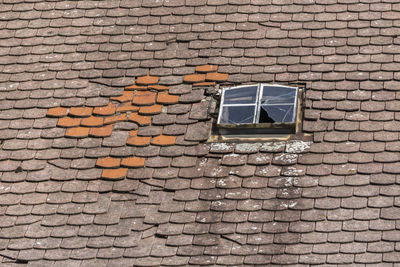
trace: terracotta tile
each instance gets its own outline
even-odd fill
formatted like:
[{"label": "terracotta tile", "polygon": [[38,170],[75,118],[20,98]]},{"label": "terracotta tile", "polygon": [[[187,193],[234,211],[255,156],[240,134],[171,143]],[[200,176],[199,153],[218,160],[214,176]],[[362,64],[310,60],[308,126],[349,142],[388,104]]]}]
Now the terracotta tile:
[{"label": "terracotta tile", "polygon": [[179,99],[179,96],[173,95],[168,94],[168,92],[159,92],[157,96],[157,103],[164,104],[174,104],[178,103]]},{"label": "terracotta tile", "polygon": [[139,114],[146,115],[151,115],[160,114],[162,110],[162,106],[157,104],[150,106],[146,106],[140,107],[139,112]]},{"label": "terracotta tile", "polygon": [[204,82],[206,77],[204,74],[193,74],[189,75],[185,75],[184,80],[186,82],[193,83]]},{"label": "terracotta tile", "polygon": [[145,85],[154,84],[158,83],[159,79],[159,78],[155,76],[151,76],[147,75],[148,76],[142,76],[137,78],[136,83],[137,84],[141,84]]},{"label": "terracotta tile", "polygon": [[198,72],[216,72],[218,70],[218,66],[216,65],[199,65],[201,66],[196,66],[195,71]]},{"label": "terracotta tile", "polygon": [[103,124],[104,119],[101,117],[100,117],[90,116],[92,117],[84,118],[81,121],[81,125],[83,126],[87,126],[92,127],[104,125]]},{"label": "terracotta tile", "polygon": [[206,80],[209,81],[226,81],[228,78],[228,74],[226,74],[214,72],[215,73],[207,73],[206,76]]},{"label": "terracotta tile", "polygon": [[147,86],[140,86],[135,84],[130,86],[125,87],[125,90],[132,91],[137,90],[141,91],[139,90],[147,90]]},{"label": "terracotta tile", "polygon": [[118,169],[107,169],[103,170],[102,174],[102,178],[105,179],[107,179],[116,180],[125,178],[128,170],[127,168],[120,168]]},{"label": "terracotta tile", "polygon": [[55,107],[57,108],[52,108],[48,110],[47,115],[47,116],[52,117],[63,117],[67,115],[68,114],[68,110],[67,108],[59,107]]},{"label": "terracotta tile", "polygon": [[213,82],[202,82],[198,83],[195,83],[191,86],[196,87],[204,87],[213,86],[217,83]]},{"label": "terracotta tile", "polygon": [[109,125],[102,127],[90,128],[89,135],[95,137],[106,137],[111,136],[113,127],[111,126],[113,125]]},{"label": "terracotta tile", "polygon": [[127,116],[126,113],[124,113],[122,114],[110,117],[106,117],[104,120],[104,124],[112,124],[116,122],[125,121],[127,120]]},{"label": "terracotta tile", "polygon": [[128,158],[123,158],[121,164],[122,166],[127,167],[143,167],[145,162],[145,158],[134,157],[130,157]]},{"label": "terracotta tile", "polygon": [[93,108],[89,107],[73,107],[72,109],[71,107],[69,114],[73,116],[80,117],[88,117],[92,114]]},{"label": "terracotta tile", "polygon": [[154,137],[152,141],[151,142],[152,144],[162,146],[166,146],[175,144],[176,140],[176,138],[177,137],[173,136],[159,135],[161,136]]},{"label": "terracotta tile", "polygon": [[104,168],[116,168],[120,166],[120,163],[121,159],[119,158],[106,157],[104,158],[98,158],[96,162],[96,166]]},{"label": "terracotta tile", "polygon": [[160,91],[169,90],[169,87],[168,86],[156,85],[152,85],[150,86],[149,87],[149,88],[154,89]]},{"label": "terracotta tile", "polygon": [[133,137],[128,137],[127,142],[125,142],[129,145],[136,146],[146,146],[150,144],[150,141],[151,137],[147,137],[131,136]]},{"label": "terracotta tile", "polygon": [[130,103],[124,103],[124,104],[118,107],[117,108],[117,112],[127,112],[129,111],[134,112],[139,110],[139,107],[135,106]]},{"label": "terracotta tile", "polygon": [[79,126],[80,124],[81,119],[79,118],[63,117],[65,118],[60,118],[58,121],[57,126],[62,127],[72,127]]},{"label": "terracotta tile", "polygon": [[138,123],[140,126],[149,125],[151,120],[151,117],[146,116],[142,116],[136,113],[131,113],[129,117],[129,121],[132,121]]},{"label": "terracotta tile", "polygon": [[114,100],[115,100],[122,103],[123,102],[127,102],[132,100],[133,98],[133,96],[134,92],[132,91],[124,91],[122,95],[117,97],[112,97],[109,99]]},{"label": "terracotta tile", "polygon": [[154,92],[148,91],[137,91],[134,96],[132,103],[141,106],[148,105],[152,105],[155,103],[155,99],[156,95]]},{"label": "terracotta tile", "polygon": [[65,136],[70,137],[79,138],[83,138],[88,136],[89,132],[89,128],[81,127],[77,127],[75,128],[71,128],[66,131]]},{"label": "terracotta tile", "polygon": [[100,107],[95,107],[93,111],[93,114],[97,115],[101,115],[105,116],[112,115],[115,113],[116,107],[115,107],[116,105],[112,103],[110,103],[106,106]]}]

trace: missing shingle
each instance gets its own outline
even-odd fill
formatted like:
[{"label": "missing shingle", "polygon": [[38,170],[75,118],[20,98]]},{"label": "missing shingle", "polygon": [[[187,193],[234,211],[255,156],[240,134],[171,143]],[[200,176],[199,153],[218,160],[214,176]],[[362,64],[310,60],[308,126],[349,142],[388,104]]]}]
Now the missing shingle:
[{"label": "missing shingle", "polygon": [[23,170],[21,166],[20,166],[16,168],[15,173],[21,173]]}]

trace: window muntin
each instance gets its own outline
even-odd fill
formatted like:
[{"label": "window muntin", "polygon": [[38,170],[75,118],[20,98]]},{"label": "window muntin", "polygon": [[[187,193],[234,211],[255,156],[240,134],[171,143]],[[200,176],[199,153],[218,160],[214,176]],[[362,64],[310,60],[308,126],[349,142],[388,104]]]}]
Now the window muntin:
[{"label": "window muntin", "polygon": [[[279,132],[280,126],[285,133],[290,129],[294,130],[297,118],[298,92],[298,88],[278,85],[258,84],[260,85],[249,85],[223,89],[222,94],[217,125],[221,128],[220,133],[239,132],[233,128],[238,127],[241,129],[257,127],[256,131],[245,131],[246,133],[275,132]],[[221,130],[227,128],[231,130]]]}]

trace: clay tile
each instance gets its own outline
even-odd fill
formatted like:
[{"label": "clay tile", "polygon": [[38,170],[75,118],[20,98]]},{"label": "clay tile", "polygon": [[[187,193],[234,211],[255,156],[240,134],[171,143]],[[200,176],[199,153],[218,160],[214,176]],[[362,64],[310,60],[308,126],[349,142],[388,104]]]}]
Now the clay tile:
[{"label": "clay tile", "polygon": [[200,65],[202,66],[197,66],[195,69],[196,72],[216,72],[218,68],[218,66],[214,65]]},{"label": "clay tile", "polygon": [[226,81],[228,78],[228,74],[213,72],[215,73],[207,73],[206,76],[206,80],[209,81]]},{"label": "clay tile", "polygon": [[174,104],[178,103],[179,99],[179,97],[175,95],[171,95],[166,92],[160,92],[157,96],[157,103],[164,104]]},{"label": "clay tile", "polygon": [[127,158],[123,158],[121,164],[122,166],[129,167],[142,167],[144,166],[145,158],[133,157],[129,157]]},{"label": "clay tile", "polygon": [[159,135],[161,136],[154,137],[152,141],[152,144],[162,146],[167,146],[175,144],[176,140],[176,137],[174,136]]},{"label": "clay tile", "polygon": [[128,170],[127,168],[120,168],[118,169],[107,169],[103,170],[102,174],[102,178],[105,179],[107,179],[116,180],[125,178]]},{"label": "clay tile", "polygon": [[156,95],[154,92],[148,91],[137,91],[133,99],[132,103],[140,106],[151,105],[152,105],[155,103],[155,99]]},{"label": "clay tile", "polygon": [[193,74],[189,75],[185,75],[184,80],[185,82],[192,83],[204,82],[205,81],[205,77],[207,77],[203,74]]},{"label": "clay tile", "polygon": [[98,158],[96,162],[96,166],[104,168],[116,168],[120,166],[120,158],[104,157],[106,158]]},{"label": "clay tile", "polygon": [[216,83],[214,82],[202,82],[198,83],[195,83],[191,86],[196,87],[204,87],[215,86]]},{"label": "clay tile", "polygon": [[107,126],[96,128],[91,128],[89,132],[89,135],[93,137],[106,137],[111,136],[112,132],[112,125],[107,125]]},{"label": "clay tile", "polygon": [[125,121],[127,120],[127,116],[126,113],[122,113],[124,114],[116,115],[118,116],[106,117],[104,120],[104,124],[112,124],[116,122]]},{"label": "clay tile", "polygon": [[73,107],[72,109],[71,107],[69,114],[73,116],[80,117],[89,117],[92,113],[93,108],[89,107]]},{"label": "clay tile", "polygon": [[158,77],[146,75],[147,76],[142,76],[137,78],[136,83],[137,84],[145,84],[143,85],[155,84],[157,83],[159,79]]},{"label": "clay tile", "polygon": [[84,126],[88,126],[92,127],[99,126],[103,125],[103,120],[105,120],[101,117],[97,117],[91,116],[92,117],[84,118],[81,121],[81,125]]},{"label": "clay tile", "polygon": [[83,138],[88,136],[89,132],[89,128],[81,127],[77,127],[75,128],[71,128],[66,131],[65,136],[69,137],[78,138]]},{"label": "clay tile", "polygon": [[156,85],[152,85],[148,87],[151,89],[154,89],[159,91],[168,90],[169,90],[169,87],[168,86]]},{"label": "clay tile", "polygon": [[80,124],[81,119],[79,118],[63,117],[65,118],[60,118],[58,121],[57,126],[62,127],[72,127],[79,126]]},{"label": "clay tile", "polygon": [[113,115],[115,112],[115,104],[110,103],[106,106],[100,107],[95,107],[93,111],[93,114],[98,115],[104,115],[102,116]]},{"label": "clay tile", "polygon": [[162,109],[162,106],[157,104],[150,106],[146,106],[140,107],[139,112],[139,114],[146,115],[153,115],[161,113]]},{"label": "clay tile", "polygon": [[117,112],[134,112],[139,110],[139,107],[135,106],[130,103],[125,103],[121,106],[117,107]]},{"label": "clay tile", "polygon": [[48,110],[47,115],[47,116],[52,117],[63,117],[67,115],[68,114],[68,110],[67,108],[59,107],[55,107],[57,108],[52,108]]},{"label": "clay tile", "polygon": [[130,86],[125,87],[125,90],[133,91],[136,90],[140,90],[138,91],[142,90],[146,90],[148,88],[145,86],[140,86],[135,84]]},{"label": "clay tile", "polygon": [[129,136],[133,137],[131,136],[137,136],[138,130],[131,130],[129,134]]},{"label": "clay tile", "polygon": [[132,137],[128,137],[127,142],[125,142],[129,145],[136,146],[146,146],[150,144],[150,137],[144,137],[134,136],[130,136]]},{"label": "clay tile", "polygon": [[142,116],[136,113],[131,113],[129,117],[129,120],[137,123],[141,126],[149,125],[150,123],[151,118],[147,116]]},{"label": "clay tile", "polygon": [[133,98],[133,91],[124,91],[122,95],[117,97],[111,97],[111,100],[115,100],[122,103],[123,102],[127,102],[132,100]]}]

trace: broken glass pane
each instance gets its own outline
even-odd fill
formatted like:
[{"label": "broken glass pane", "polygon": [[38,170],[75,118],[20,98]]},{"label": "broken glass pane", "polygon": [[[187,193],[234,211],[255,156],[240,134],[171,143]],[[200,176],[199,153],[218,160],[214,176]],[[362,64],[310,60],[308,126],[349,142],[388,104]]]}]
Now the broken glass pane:
[{"label": "broken glass pane", "polygon": [[294,104],[296,99],[296,90],[297,89],[288,87],[272,86],[264,86],[262,95],[261,100],[261,104]]},{"label": "broken glass pane", "polygon": [[236,124],[253,123],[255,114],[255,106],[224,106],[222,110],[221,118],[220,119],[220,123],[225,124]]},{"label": "broken glass pane", "polygon": [[260,116],[259,123],[266,122],[273,122],[277,123],[288,122],[293,122],[295,121],[294,110],[294,105],[261,105]]},{"label": "broken glass pane", "polygon": [[225,90],[224,99],[224,104],[255,104],[257,100],[257,98],[258,86],[251,86],[247,87],[242,87],[237,89]]}]

